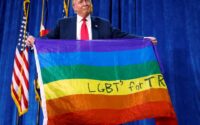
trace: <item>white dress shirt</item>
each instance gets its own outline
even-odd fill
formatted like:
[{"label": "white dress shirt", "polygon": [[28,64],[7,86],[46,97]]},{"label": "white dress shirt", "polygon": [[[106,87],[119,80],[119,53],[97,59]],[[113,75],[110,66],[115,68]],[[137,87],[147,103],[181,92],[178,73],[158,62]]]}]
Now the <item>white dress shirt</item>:
[{"label": "white dress shirt", "polygon": [[[76,32],[76,39],[79,40],[80,40],[81,36],[81,28],[83,21],[82,22],[82,17],[78,15],[77,14],[77,18],[76,27],[77,25],[76,29],[77,27]],[[91,18],[89,14],[86,18],[87,22],[86,20],[86,24],[88,29],[89,36],[89,40],[92,40],[92,33],[91,22]]]}]

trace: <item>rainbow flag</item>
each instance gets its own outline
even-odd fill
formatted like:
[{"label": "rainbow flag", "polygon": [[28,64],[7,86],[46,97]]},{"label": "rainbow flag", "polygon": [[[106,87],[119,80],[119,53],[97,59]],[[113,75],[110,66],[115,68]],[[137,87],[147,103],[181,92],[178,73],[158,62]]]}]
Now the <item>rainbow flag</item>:
[{"label": "rainbow flag", "polygon": [[36,40],[36,46],[35,50],[37,66],[40,78],[39,82],[42,83],[41,92],[43,102],[42,102],[44,110],[49,125],[59,124],[80,125],[89,125],[93,124],[102,125],[106,124],[110,125],[114,125],[147,118],[175,118],[176,116],[172,106],[165,81],[161,73],[158,61],[152,44],[150,41],[142,39],[112,40],[75,41],[75,40],[68,41],[64,40],[40,40]]}]

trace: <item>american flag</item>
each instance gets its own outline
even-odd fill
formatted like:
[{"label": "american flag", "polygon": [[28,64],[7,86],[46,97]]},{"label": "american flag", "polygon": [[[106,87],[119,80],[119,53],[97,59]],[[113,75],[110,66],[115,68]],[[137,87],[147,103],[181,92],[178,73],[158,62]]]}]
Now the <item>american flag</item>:
[{"label": "american flag", "polygon": [[30,4],[29,0],[24,0],[24,11],[22,20],[19,33],[18,42],[15,52],[14,63],[14,67],[12,76],[11,93],[13,99],[18,109],[18,112],[20,116],[24,114],[24,113],[28,111],[29,95],[28,96],[29,80],[29,71],[28,52],[28,48],[25,43],[25,39],[27,38],[27,33],[26,31],[28,14],[29,2]]},{"label": "american flag", "polygon": [[48,28],[47,30],[46,27],[48,19],[48,0],[42,0],[42,13],[41,18],[40,33],[41,38],[42,37],[48,34],[49,32]]}]

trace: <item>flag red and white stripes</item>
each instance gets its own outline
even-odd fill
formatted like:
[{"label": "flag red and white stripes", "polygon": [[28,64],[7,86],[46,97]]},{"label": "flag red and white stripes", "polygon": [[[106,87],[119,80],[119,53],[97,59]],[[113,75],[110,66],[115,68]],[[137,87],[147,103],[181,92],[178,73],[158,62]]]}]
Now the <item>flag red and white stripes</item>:
[{"label": "flag red and white stripes", "polygon": [[20,116],[24,114],[24,113],[28,111],[29,99],[29,69],[28,52],[28,48],[25,43],[25,39],[27,38],[27,30],[26,32],[28,13],[29,5],[30,1],[28,0],[24,0],[23,7],[23,12],[24,10],[23,17],[21,23],[17,46],[15,52],[14,62],[14,66],[12,75],[11,94],[12,97],[18,109],[18,112]]},{"label": "flag red and white stripes", "polygon": [[15,103],[17,106],[19,114],[20,115],[24,114],[28,109],[28,103],[29,97],[28,97],[29,79],[29,71],[28,54],[28,50],[27,48],[20,52],[19,51],[17,47],[16,49],[14,63],[14,67],[13,71],[12,80],[11,90],[13,99],[14,99]]}]

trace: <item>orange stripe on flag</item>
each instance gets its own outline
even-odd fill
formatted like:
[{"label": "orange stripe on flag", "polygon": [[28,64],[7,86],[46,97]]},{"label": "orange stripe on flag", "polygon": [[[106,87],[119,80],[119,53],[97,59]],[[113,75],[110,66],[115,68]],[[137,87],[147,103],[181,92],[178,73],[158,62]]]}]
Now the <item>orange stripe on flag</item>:
[{"label": "orange stripe on flag", "polygon": [[127,108],[143,104],[150,102],[157,102],[164,101],[170,103],[171,103],[170,100],[168,93],[169,92],[165,89],[151,89],[153,90],[148,90],[134,94],[128,95],[107,96],[103,95],[79,95],[67,96],[52,100],[48,100],[47,102],[47,106],[48,116],[51,117],[62,114],[73,112],[89,110],[94,109],[120,109]]}]

